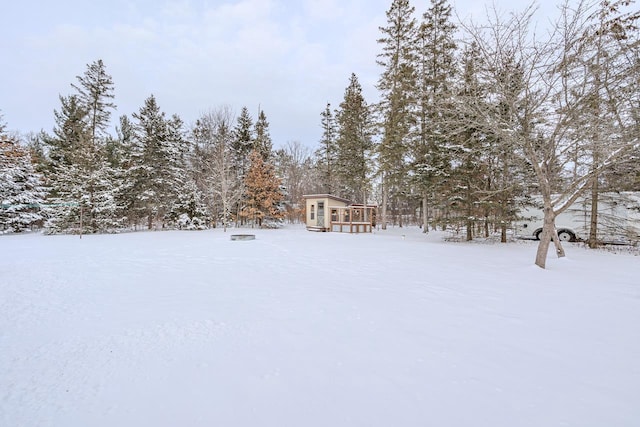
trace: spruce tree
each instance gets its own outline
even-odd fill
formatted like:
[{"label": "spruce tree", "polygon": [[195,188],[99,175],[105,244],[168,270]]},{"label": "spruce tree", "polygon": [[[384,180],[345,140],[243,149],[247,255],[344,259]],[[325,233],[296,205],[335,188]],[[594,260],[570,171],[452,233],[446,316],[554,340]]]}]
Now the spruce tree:
[{"label": "spruce tree", "polygon": [[454,129],[458,128],[452,125],[453,93],[456,73],[455,52],[456,52],[455,35],[456,28],[451,19],[452,9],[447,0],[432,0],[429,9],[423,14],[416,41],[417,101],[418,105],[415,142],[411,151],[413,160],[412,174],[422,197],[423,212],[425,216],[423,232],[427,232],[428,226],[427,216],[430,203],[437,203],[444,209],[442,195],[453,189],[447,186],[452,161],[449,147],[455,138]]},{"label": "spruce tree", "polygon": [[46,192],[42,184],[42,176],[35,171],[29,151],[23,148],[13,139],[5,135],[0,129],[0,232],[21,232],[26,231],[37,225],[41,225],[43,218],[41,208]]},{"label": "spruce tree", "polygon": [[329,103],[328,102],[325,109],[321,114],[321,124],[323,131],[319,149],[316,153],[317,163],[322,181],[321,184],[324,193],[332,194],[337,189],[336,178],[336,144],[337,132],[335,119]]},{"label": "spruce tree", "polygon": [[76,89],[78,93],[78,99],[83,106],[88,116],[88,127],[93,145],[97,143],[97,138],[104,136],[110,120],[111,110],[116,108],[115,104],[111,101],[114,99],[114,84],[111,76],[106,73],[106,69],[102,59],[87,65],[84,75],[76,77],[79,84],[72,84],[72,87]]},{"label": "spruce tree", "polygon": [[379,28],[383,35],[377,42],[382,46],[382,51],[378,56],[378,64],[384,67],[377,86],[381,96],[380,115],[382,133],[382,139],[378,147],[378,158],[383,188],[381,215],[382,228],[386,229],[388,200],[391,192],[393,198],[406,190],[407,167],[406,162],[411,134],[415,121],[416,72],[415,65],[416,20],[413,15],[415,10],[408,0],[394,0],[386,13],[388,26]]},{"label": "spruce tree", "polygon": [[[487,141],[488,137],[477,124],[478,118],[471,116],[472,112],[466,109],[461,108],[454,111],[455,117],[452,121],[456,124],[459,132],[450,136],[455,148],[450,151],[454,165],[451,171],[445,197],[455,201],[458,214],[466,228],[466,240],[472,240],[474,236],[474,220],[480,217],[486,216],[486,200],[489,190],[490,180],[489,175],[491,156],[488,152]],[[472,43],[464,50],[461,62],[461,71],[454,100],[459,104],[483,102],[483,90],[478,73],[480,67],[477,46]],[[435,178],[439,176],[436,170],[427,169],[416,174],[426,192],[433,189]],[[421,146],[425,149],[423,159],[428,159],[428,133],[426,133]],[[428,223],[425,217],[425,233]],[[427,206],[427,199],[423,205]]]},{"label": "spruce tree", "polygon": [[82,232],[100,232],[112,230],[121,226],[116,219],[116,191],[115,172],[108,161],[106,149],[109,137],[106,133],[113,104],[113,83],[111,78],[106,72],[101,60],[88,65],[85,75],[77,76],[78,84],[71,84],[78,94],[60,98],[62,106],[60,112],[56,112],[56,126],[53,138],[47,139],[51,148],[49,154],[52,168],[51,183],[54,208],[48,226],[50,232],[62,232],[77,228],[82,221]]},{"label": "spruce tree", "polygon": [[50,206],[47,213],[48,219],[45,225],[46,233],[78,232],[84,211],[83,200],[87,192],[86,186],[88,177],[85,168],[90,162],[92,150],[89,149],[91,136],[86,121],[87,114],[76,94],[65,97],[60,95],[61,109],[54,111],[56,125],[52,136],[46,135],[44,142],[48,149],[48,162],[46,174],[49,191],[48,201]]},{"label": "spruce tree", "polygon": [[254,133],[253,122],[248,109],[245,105],[241,110],[240,115],[238,116],[236,125],[233,130],[232,153],[233,151],[233,166],[236,171],[239,178],[244,180],[249,164],[249,153],[253,150],[254,142]]},{"label": "spruce tree", "polygon": [[134,125],[135,135],[131,152],[131,164],[127,174],[128,188],[128,193],[132,196],[133,204],[131,211],[134,215],[133,220],[137,223],[138,219],[146,218],[147,228],[151,229],[158,222],[165,228],[168,214],[177,198],[177,189],[181,186],[183,172],[182,163],[185,157],[184,147],[185,143],[181,134],[182,123],[176,115],[170,120],[165,119],[165,113],[161,111],[154,96],[150,95],[145,101],[144,106],[132,117],[137,121]]},{"label": "spruce tree", "polygon": [[271,161],[273,146],[269,130],[269,123],[263,110],[261,110],[255,125],[255,137],[253,147],[262,157],[265,162]]},{"label": "spruce tree", "polygon": [[373,146],[372,137],[372,122],[369,108],[362,94],[362,88],[355,73],[352,73],[342,101],[336,114],[337,129],[336,152],[336,170],[339,196],[361,201],[366,204],[370,189],[371,162]]}]

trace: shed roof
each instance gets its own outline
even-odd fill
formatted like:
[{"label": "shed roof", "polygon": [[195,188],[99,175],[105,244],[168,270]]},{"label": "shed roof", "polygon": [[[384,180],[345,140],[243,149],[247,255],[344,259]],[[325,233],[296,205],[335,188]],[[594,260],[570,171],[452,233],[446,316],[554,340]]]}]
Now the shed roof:
[{"label": "shed roof", "polygon": [[346,204],[350,204],[353,202],[352,201],[332,195],[328,194],[312,194],[310,195],[303,195],[302,197],[305,199],[321,199],[326,198],[341,202]]}]

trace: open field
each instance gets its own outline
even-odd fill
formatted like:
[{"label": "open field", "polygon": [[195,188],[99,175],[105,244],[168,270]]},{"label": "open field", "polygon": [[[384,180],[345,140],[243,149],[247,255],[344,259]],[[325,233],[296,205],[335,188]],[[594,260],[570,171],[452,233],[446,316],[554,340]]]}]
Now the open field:
[{"label": "open field", "polygon": [[278,230],[241,230],[257,235],[254,241],[233,241],[220,230],[197,232],[141,232],[118,235],[62,236],[16,235],[0,238],[0,426],[319,426],[531,426],[640,426],[640,256],[590,251],[577,244],[567,244],[567,258],[559,260],[550,255],[547,271],[533,266],[536,243],[478,244],[443,242],[440,235],[423,236],[418,229],[396,229],[361,235],[307,232],[300,226]]}]

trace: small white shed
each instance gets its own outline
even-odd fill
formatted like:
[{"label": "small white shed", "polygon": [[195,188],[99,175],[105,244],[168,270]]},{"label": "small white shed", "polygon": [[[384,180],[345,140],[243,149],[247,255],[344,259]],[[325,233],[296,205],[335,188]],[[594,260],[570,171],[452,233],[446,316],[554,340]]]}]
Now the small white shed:
[{"label": "small white shed", "polygon": [[306,225],[308,230],[313,231],[347,231],[351,233],[356,232],[371,232],[375,224],[377,206],[371,205],[354,204],[349,200],[328,194],[314,194],[310,195],[304,195],[306,210]]}]

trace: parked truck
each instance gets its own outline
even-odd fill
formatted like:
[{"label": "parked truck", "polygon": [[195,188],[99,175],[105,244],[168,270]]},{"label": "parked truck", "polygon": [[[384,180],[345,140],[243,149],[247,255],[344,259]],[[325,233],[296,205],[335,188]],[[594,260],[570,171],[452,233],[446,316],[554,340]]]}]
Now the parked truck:
[{"label": "parked truck", "polygon": [[[607,192],[599,195],[598,212],[598,240],[604,243],[635,244],[640,243],[640,192]],[[588,239],[591,220],[591,196],[587,194],[579,199],[565,211],[556,217],[555,223],[559,239],[563,241],[583,241]],[[518,219],[514,224],[514,232],[517,237],[539,240],[542,232],[544,215],[543,210],[542,198],[538,196],[533,196],[522,202],[523,206],[518,215]]]}]

